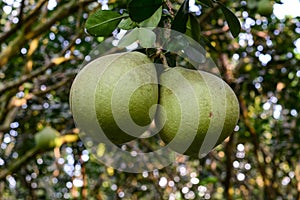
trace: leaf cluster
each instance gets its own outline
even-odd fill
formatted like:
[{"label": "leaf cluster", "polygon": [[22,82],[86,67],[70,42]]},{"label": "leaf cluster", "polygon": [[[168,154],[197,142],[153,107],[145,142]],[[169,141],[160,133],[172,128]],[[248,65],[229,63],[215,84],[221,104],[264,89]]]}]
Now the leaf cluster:
[{"label": "leaf cluster", "polygon": [[[166,18],[171,18],[171,29],[183,33],[187,33],[187,28],[194,39],[200,42],[201,33],[198,20],[193,13],[190,12],[189,7],[189,0],[185,0],[177,11],[175,16],[171,15],[170,10],[173,14],[173,10],[169,8],[166,2],[162,0],[155,0],[151,1],[145,0],[130,0],[127,5],[127,9],[123,10],[121,15],[120,12],[109,10],[98,10],[94,13],[90,15],[86,22],[86,28],[87,32],[94,36],[109,36],[117,28],[128,30],[138,27],[151,27],[162,26],[161,22]],[[220,1],[210,0],[205,0],[203,1],[197,1],[197,4],[213,9],[216,7],[220,7],[228,24],[233,37],[237,37],[240,32],[241,28],[240,22],[233,12]]]}]

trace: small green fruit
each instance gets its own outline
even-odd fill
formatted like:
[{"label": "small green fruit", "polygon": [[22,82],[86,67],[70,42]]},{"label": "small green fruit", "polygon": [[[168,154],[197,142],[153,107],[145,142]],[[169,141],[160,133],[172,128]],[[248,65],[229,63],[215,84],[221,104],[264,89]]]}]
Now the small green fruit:
[{"label": "small green fruit", "polygon": [[44,129],[35,134],[34,139],[35,139],[36,147],[40,149],[46,150],[54,148],[56,145],[56,139],[59,135],[58,131],[50,127],[45,127]]},{"label": "small green fruit", "polygon": [[247,6],[249,9],[253,9],[257,7],[257,1],[255,0],[247,0]]},{"label": "small green fruit", "polygon": [[258,8],[257,11],[260,15],[266,16],[270,16],[273,12],[273,3],[271,1],[267,0],[261,0],[257,5]]},{"label": "small green fruit", "polygon": [[168,70],[160,76],[160,85],[161,83],[159,104],[162,106],[158,108],[156,123],[157,127],[161,129],[159,133],[161,138],[170,148],[179,153],[195,157],[206,155],[209,151],[227,138],[232,132],[236,125],[239,118],[239,103],[234,93],[228,84],[227,84],[220,78],[207,72],[185,69],[181,67],[176,67]]},{"label": "small green fruit", "polygon": [[[154,118],[158,96],[157,76],[155,67],[151,60],[144,54],[137,52],[128,52],[126,53],[120,53],[112,54],[97,58],[82,69],[75,79],[71,88],[70,99],[71,108],[75,122],[80,123],[79,127],[84,131],[91,129],[89,134],[93,134],[93,138],[103,140],[108,139],[115,144],[121,144],[132,140],[144,133],[153,119]],[[99,132],[99,128],[90,122],[94,113],[96,113],[97,122],[105,134],[107,138],[101,137]]]}]

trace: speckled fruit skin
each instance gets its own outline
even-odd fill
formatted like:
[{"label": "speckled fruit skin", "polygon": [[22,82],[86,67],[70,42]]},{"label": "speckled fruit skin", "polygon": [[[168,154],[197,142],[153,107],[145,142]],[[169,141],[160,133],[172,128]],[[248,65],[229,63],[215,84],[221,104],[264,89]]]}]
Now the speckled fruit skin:
[{"label": "speckled fruit skin", "polygon": [[270,16],[273,12],[273,3],[269,0],[262,0],[258,2],[257,7],[258,7],[257,12],[262,15],[265,16]]},{"label": "speckled fruit skin", "polygon": [[[169,147],[175,151],[189,156],[198,157],[199,151],[203,143],[205,137],[209,132],[211,141],[213,141],[212,148],[224,141],[232,132],[236,125],[239,118],[239,104],[236,96],[228,84],[227,84],[220,78],[212,74],[203,71],[191,70],[180,67],[175,67],[164,72],[160,77],[160,96],[159,103],[163,108],[160,107],[157,112],[156,122],[157,126],[162,128],[159,134],[161,138]],[[179,81],[181,75],[187,81]],[[198,125],[195,126],[195,119],[199,118]],[[172,90],[165,86],[173,85]],[[191,144],[186,147],[182,147],[183,144]],[[188,114],[183,117],[184,110]],[[193,92],[188,91],[190,86]],[[184,103],[179,102],[180,97]],[[208,153],[211,149],[203,151]]]},{"label": "speckled fruit skin", "polygon": [[50,127],[45,127],[44,129],[35,134],[34,138],[36,145],[36,147],[40,149],[47,150],[52,148],[55,147],[55,140],[59,135],[59,133],[54,129]]},{"label": "speckled fruit skin", "polygon": [[[72,85],[70,95],[70,102],[74,120],[79,119],[88,119],[91,112],[96,112],[99,125],[109,140],[115,144],[120,144],[128,142],[134,139],[138,136],[144,133],[153,119],[155,112],[149,114],[149,111],[152,106],[157,104],[158,98],[158,93],[157,78],[155,67],[149,58],[144,54],[137,52],[127,52],[125,53],[116,53],[100,57],[93,61],[82,69],[76,77]],[[128,134],[117,124],[116,119],[126,123],[129,117],[124,112],[127,108],[133,121],[138,125],[144,127],[141,129],[131,131],[134,136]],[[91,93],[95,98],[94,105],[87,105],[83,96],[91,96]],[[130,101],[123,96],[125,92],[131,92]],[[91,88],[89,83],[97,81],[96,88]],[[133,91],[130,91],[130,88],[137,88]],[[150,83],[142,85],[143,82]],[[119,92],[115,92],[117,88]]]}]

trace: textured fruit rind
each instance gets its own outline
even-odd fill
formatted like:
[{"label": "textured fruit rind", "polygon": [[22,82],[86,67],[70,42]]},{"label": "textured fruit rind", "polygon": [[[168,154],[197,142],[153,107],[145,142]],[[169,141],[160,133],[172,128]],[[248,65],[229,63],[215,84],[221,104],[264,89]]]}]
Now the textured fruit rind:
[{"label": "textured fruit rind", "polygon": [[[92,112],[96,112],[96,117],[101,128],[107,138],[104,138],[99,135],[100,140],[104,140],[108,139],[115,144],[119,144],[127,142],[142,134],[153,119],[154,113],[149,116],[149,111],[152,106],[157,104],[158,95],[158,91],[157,80],[155,66],[147,56],[138,52],[127,52],[125,53],[118,53],[100,57],[85,66],[76,77],[71,88],[70,99],[71,108],[75,122],[77,121],[84,127],[78,127],[86,129],[93,125],[88,120]],[[126,131],[122,130],[116,122],[115,117],[122,121],[128,119],[128,115],[122,110],[129,109],[130,116],[137,125],[145,126],[132,136],[126,133]],[[129,91],[132,95],[129,100],[124,98],[122,91],[128,93],[129,88],[135,88],[135,91]],[[94,101],[93,105],[84,101],[85,96],[90,98],[93,97]],[[97,138],[97,133],[93,133],[93,137]],[[113,110],[118,115],[113,115]],[[114,91],[118,89],[120,94]],[[114,107],[111,106],[114,102]]]},{"label": "textured fruit rind", "polygon": [[[190,70],[179,67],[175,67],[163,73],[160,77],[160,97],[159,104],[163,107],[164,111],[162,109],[158,109],[156,122],[159,127],[163,126],[163,127],[159,134],[164,142],[173,150],[190,156],[198,156],[200,150],[204,140],[212,140],[205,144],[208,149],[204,149],[203,152],[208,153],[209,150],[222,142],[227,137],[231,134],[239,118],[239,106],[237,98],[231,88],[223,80],[212,74],[202,71]],[[182,87],[183,83],[177,80],[182,75],[194,90],[193,95],[187,94],[186,87]],[[192,131],[185,128],[180,128],[180,126],[188,127],[192,126],[191,122],[195,117],[199,117],[198,128],[197,126],[196,135]],[[196,112],[189,112],[189,117],[183,119],[182,116],[183,111],[187,109],[192,111],[193,109],[198,110],[199,116],[195,116]],[[182,95],[185,95],[186,103],[180,103],[179,98],[182,98]],[[165,86],[167,85],[171,85],[177,85],[172,91]],[[192,97],[199,104],[197,105],[191,104]],[[189,147],[181,147],[182,143],[190,143]],[[166,120],[164,127],[161,122]],[[206,139],[207,134],[211,134],[209,138]]]},{"label": "textured fruit rind", "polygon": [[34,138],[35,140],[36,146],[37,148],[46,150],[54,147],[55,145],[55,140],[59,135],[59,133],[54,129],[50,127],[45,127],[44,129],[35,134]]},{"label": "textured fruit rind", "polygon": [[257,7],[258,7],[257,12],[262,15],[267,16],[271,15],[273,12],[273,2],[272,2],[268,0],[262,0],[258,2]]},{"label": "textured fruit rind", "polygon": [[[135,138],[125,133],[116,122],[115,118],[117,117],[119,121],[127,121],[128,117],[124,112],[129,109],[130,115],[135,123],[141,126],[146,126],[144,130],[134,130],[131,134],[140,135],[147,129],[147,125],[150,124],[154,117],[154,113],[149,117],[149,111],[152,106],[157,104],[158,98],[158,91],[156,71],[154,65],[146,55],[136,52],[131,52],[117,55],[107,64],[109,65],[99,80],[98,87],[96,88],[95,105],[96,110],[99,123],[109,139],[117,143],[123,143],[131,140]],[[116,86],[119,91],[126,93],[129,92],[131,94],[128,106],[128,99],[124,99],[124,95],[122,93],[118,94],[118,93],[112,94]],[[117,115],[113,116],[112,109],[117,109]],[[115,106],[112,108],[112,98],[115,102]],[[128,87],[135,88],[132,92]],[[151,82],[153,84],[142,84]],[[121,111],[123,107],[125,110]]]}]

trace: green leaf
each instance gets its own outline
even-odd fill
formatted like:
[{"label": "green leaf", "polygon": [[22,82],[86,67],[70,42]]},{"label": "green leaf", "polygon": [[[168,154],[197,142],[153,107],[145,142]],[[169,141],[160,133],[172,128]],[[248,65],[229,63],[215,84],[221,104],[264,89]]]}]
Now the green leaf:
[{"label": "green leaf", "polygon": [[221,7],[222,11],[225,16],[227,22],[229,26],[231,32],[233,36],[233,37],[237,37],[239,35],[241,28],[241,27],[240,23],[238,19],[235,15],[234,13],[221,3],[218,2],[218,3]]},{"label": "green leaf", "polygon": [[128,4],[128,9],[129,15],[132,20],[136,22],[141,22],[147,19],[152,16],[161,5],[162,5],[163,1],[164,0],[131,0]]},{"label": "green leaf", "polygon": [[156,27],[159,23],[161,19],[162,13],[162,5],[151,17],[139,23],[140,27]]},{"label": "green leaf", "polygon": [[154,44],[156,40],[156,35],[152,30],[145,28],[139,28],[139,37],[140,45],[144,48],[153,48],[154,46]]},{"label": "green leaf", "polygon": [[94,13],[90,15],[86,22],[85,26],[87,30],[88,33],[94,36],[108,36],[113,32],[124,16],[123,14],[123,16],[116,12],[108,10],[99,10]]},{"label": "green leaf", "polygon": [[196,41],[199,43],[200,41],[200,35],[201,31],[199,23],[197,19],[194,15],[190,13],[189,16],[187,24],[187,29],[186,34],[191,37]]},{"label": "green leaf", "polygon": [[172,21],[171,29],[178,31],[182,33],[185,33],[186,31],[186,25],[188,20],[189,4],[189,0],[185,0],[178,11],[175,17],[173,23]]},{"label": "green leaf", "polygon": [[189,46],[189,42],[186,37],[183,37],[185,36],[181,34],[179,35],[173,35],[172,38],[168,44],[167,42],[167,49],[172,52],[176,52],[181,51],[187,47]]},{"label": "green leaf", "polygon": [[127,33],[120,41],[119,40],[118,47],[125,47],[130,45],[138,40],[139,34],[138,28],[133,29],[131,32]]},{"label": "green leaf", "polygon": [[205,51],[201,46],[195,47],[192,46],[188,46],[188,47],[184,49],[185,54],[187,55],[190,60],[190,62],[194,62],[199,64],[200,63],[204,63],[206,60],[205,54],[202,54],[206,52]]},{"label": "green leaf", "polygon": [[151,30],[147,28],[136,28],[131,31],[131,32],[127,34],[122,38],[118,44],[118,47],[125,47],[130,45],[138,41],[141,47],[146,48],[151,48],[153,47],[156,40],[156,34]]},{"label": "green leaf", "polygon": [[205,178],[201,180],[200,184],[205,185],[207,185],[209,183],[217,183],[218,181],[219,180],[215,177],[211,176],[206,178]]},{"label": "green leaf", "polygon": [[134,28],[137,27],[137,23],[131,20],[131,18],[127,17],[129,18],[123,19],[122,20],[119,24],[118,26],[120,29],[129,30]]},{"label": "green leaf", "polygon": [[206,46],[212,50],[216,52],[216,51],[215,47],[211,45],[210,41],[204,36],[201,33],[201,31],[198,20],[197,19],[194,15],[190,13],[189,15],[189,19],[187,24],[187,28],[186,35],[190,37],[196,41],[202,46],[204,47]]},{"label": "green leaf", "polygon": [[210,7],[213,8],[214,6],[212,1],[210,0],[200,0],[196,1],[197,3],[202,5],[206,7]]}]

